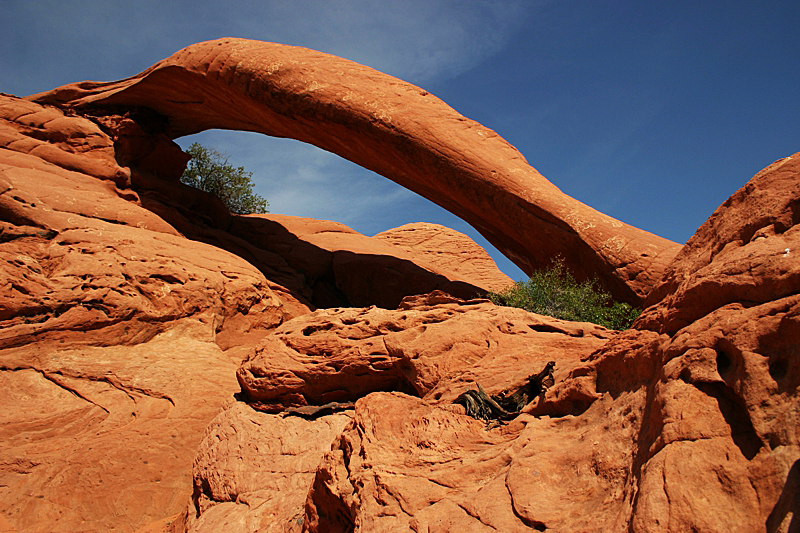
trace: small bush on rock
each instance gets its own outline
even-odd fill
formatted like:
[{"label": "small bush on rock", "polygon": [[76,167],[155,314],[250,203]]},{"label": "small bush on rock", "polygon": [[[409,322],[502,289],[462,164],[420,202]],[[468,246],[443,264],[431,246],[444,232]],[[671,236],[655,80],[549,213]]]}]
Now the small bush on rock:
[{"label": "small bush on rock", "polygon": [[267,213],[268,201],[253,191],[252,173],[247,171],[242,167],[235,167],[229,164],[226,156],[213,149],[205,147],[197,143],[193,143],[186,152],[192,157],[180,181],[185,184],[213,194],[222,200],[232,214]]},{"label": "small bush on rock", "polygon": [[528,281],[519,281],[505,291],[489,293],[489,297],[494,304],[521,308],[531,312],[546,315],[565,320],[591,322],[607,328],[617,330],[628,329],[641,312],[626,303],[613,302],[610,295],[600,289],[596,279],[578,283],[565,266],[562,258],[556,258],[551,267],[534,272]]}]

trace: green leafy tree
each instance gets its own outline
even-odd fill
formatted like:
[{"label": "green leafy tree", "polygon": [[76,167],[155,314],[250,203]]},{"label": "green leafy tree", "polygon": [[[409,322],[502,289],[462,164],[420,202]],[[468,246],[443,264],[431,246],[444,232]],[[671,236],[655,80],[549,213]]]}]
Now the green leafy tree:
[{"label": "green leafy tree", "polygon": [[565,266],[562,258],[556,258],[550,268],[535,271],[528,281],[520,281],[506,290],[498,293],[490,293],[489,297],[495,304],[521,308],[532,312],[566,320],[592,322],[611,329],[628,329],[641,312],[626,303],[613,302],[610,295],[599,288],[596,279],[585,281],[581,283],[577,282]]},{"label": "green leafy tree", "polygon": [[213,149],[205,147],[195,141],[186,152],[192,157],[180,181],[185,184],[213,194],[222,200],[232,214],[268,213],[268,201],[253,191],[252,173],[247,171],[242,167],[235,167],[229,164],[226,156]]}]

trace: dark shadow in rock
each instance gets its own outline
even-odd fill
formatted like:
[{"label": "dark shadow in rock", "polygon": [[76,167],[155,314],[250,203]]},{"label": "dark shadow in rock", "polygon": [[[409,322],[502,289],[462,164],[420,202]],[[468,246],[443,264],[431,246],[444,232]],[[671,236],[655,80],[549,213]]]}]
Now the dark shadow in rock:
[{"label": "dark shadow in rock", "polygon": [[469,299],[485,295],[485,290],[469,283],[450,280],[446,276],[432,272],[410,260],[386,255],[353,252],[348,250],[326,250],[304,240],[291,232],[278,222],[267,218],[231,215],[221,216],[217,198],[179,183],[169,183],[137,174],[136,182],[142,206],[160,216],[188,238],[218,247],[239,256],[260,270],[268,280],[283,287],[296,299],[311,308],[354,307],[376,306],[395,310],[404,297],[440,290],[459,298]]},{"label": "dark shadow in rock", "polygon": [[793,514],[787,530],[788,533],[800,533],[800,460],[796,460],[790,469],[781,494],[766,521],[766,529],[767,533],[777,533],[788,515]]},{"label": "dark shadow in rock", "polygon": [[724,383],[693,383],[697,388],[717,401],[720,411],[730,427],[732,439],[745,457],[749,460],[753,459],[761,448],[763,444],[755,430],[748,413],[747,407],[743,400],[735,394],[733,390]]}]

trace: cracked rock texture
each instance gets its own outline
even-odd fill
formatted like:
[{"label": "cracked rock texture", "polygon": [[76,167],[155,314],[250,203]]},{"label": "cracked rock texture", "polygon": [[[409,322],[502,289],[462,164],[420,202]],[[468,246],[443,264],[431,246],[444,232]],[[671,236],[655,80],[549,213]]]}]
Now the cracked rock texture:
[{"label": "cracked rock texture", "polygon": [[[344,60],[302,49],[242,40],[223,40],[191,46],[138,76],[112,84],[85,82],[26,99],[0,94],[0,388],[0,530],[33,532],[114,531],[149,533],[416,531],[791,532],[800,530],[800,280],[799,272],[800,153],[768,166],[720,207],[679,253],[677,246],[609,219],[558,192],[499,137],[417,88]],[[210,127],[240,128],[293,137],[333,150],[426,195],[468,220],[527,269],[562,251],[579,274],[599,274],[618,296],[648,304],[633,328],[621,333],[495,306],[479,296],[508,282],[475,243],[455,231],[429,224],[411,224],[369,238],[337,223],[276,215],[232,216],[217,199],[178,183],[187,158],[171,139]],[[555,360],[555,383],[508,424],[493,427],[469,417],[452,399],[478,385],[491,394],[514,388]],[[334,409],[313,414],[314,407],[331,402]]]},{"label": "cracked rock texture", "polygon": [[477,381],[493,393],[513,385],[520,386],[528,376],[537,372],[550,360],[557,360],[556,378],[563,376],[584,356],[601,347],[614,333],[594,324],[566,322],[511,308],[498,307],[484,300],[465,301],[448,298],[442,293],[434,293],[428,298],[406,299],[400,310],[388,310],[374,307],[319,310],[283,324],[250,353],[237,372],[243,398],[265,410],[281,410],[286,407],[353,401],[370,392],[382,390],[401,390],[428,399],[451,402],[463,388]]}]

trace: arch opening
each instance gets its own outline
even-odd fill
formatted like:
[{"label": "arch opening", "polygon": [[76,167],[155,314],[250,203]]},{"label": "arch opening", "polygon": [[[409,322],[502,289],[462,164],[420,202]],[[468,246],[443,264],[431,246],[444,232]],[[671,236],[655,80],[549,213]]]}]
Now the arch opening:
[{"label": "arch opening", "polygon": [[174,139],[211,129],[243,130],[303,141],[333,153],[373,171],[426,198],[466,221],[527,274],[559,254],[578,279],[597,278],[615,299],[639,306],[681,246],[606,216],[568,196],[539,174],[513,146],[489,129],[459,114],[444,102],[420,88],[351,61],[306,49],[243,39],[223,39],[191,45],[136,76],[116,82],[74,84],[29,97],[33,100],[79,111],[94,106],[144,106],[168,118],[169,136]]}]

